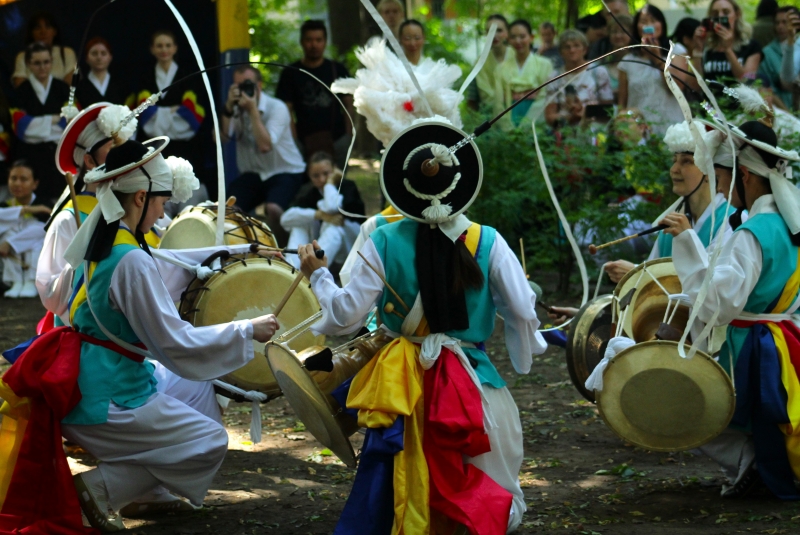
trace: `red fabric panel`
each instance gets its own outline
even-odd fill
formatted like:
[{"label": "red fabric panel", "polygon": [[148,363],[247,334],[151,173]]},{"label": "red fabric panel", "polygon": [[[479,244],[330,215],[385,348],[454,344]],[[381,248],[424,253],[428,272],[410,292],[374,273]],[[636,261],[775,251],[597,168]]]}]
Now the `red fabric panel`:
[{"label": "red fabric panel", "polygon": [[436,363],[424,376],[425,419],[423,437],[423,446],[430,475],[430,508],[466,526],[472,535],[502,535],[506,533],[512,495],[474,465],[464,463],[462,455],[475,456],[490,451],[489,437],[484,432],[483,413],[479,391],[454,353],[448,349],[443,349]]},{"label": "red fabric panel", "polygon": [[97,534],[96,530],[83,527],[79,502],[62,444],[60,422],[82,398],[77,381],[79,369],[81,337],[69,327],[59,327],[49,331],[34,341],[28,349],[3,376],[3,381],[20,397],[29,398],[31,412],[5,501],[0,512],[0,534],[58,535]]},{"label": "red fabric panel", "polygon": [[43,318],[39,321],[37,325],[36,334],[39,335],[43,334],[54,328],[54,315],[52,312],[48,311]]}]

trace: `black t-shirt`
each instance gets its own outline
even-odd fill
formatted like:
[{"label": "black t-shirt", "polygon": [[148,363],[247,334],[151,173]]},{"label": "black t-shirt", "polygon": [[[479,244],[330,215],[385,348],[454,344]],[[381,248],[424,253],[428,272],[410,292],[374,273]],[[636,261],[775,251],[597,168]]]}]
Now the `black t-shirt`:
[{"label": "black t-shirt", "polygon": [[[725,52],[713,50],[705,50],[703,60],[704,76],[706,80],[714,80],[721,81],[734,78],[730,63],[726,57]],[[760,54],[762,47],[757,41],[752,40],[747,44],[741,46],[736,52],[739,63],[743,66],[749,57],[754,54]]]},{"label": "black t-shirt", "polygon": [[[345,131],[343,111],[331,92],[306,74],[293,69],[284,69],[281,74],[275,96],[279,99],[292,104],[297,124],[297,133],[301,142],[308,135],[322,131],[332,131],[333,138],[337,139],[343,135]],[[319,67],[312,69],[303,66],[299,61],[292,64],[292,66],[301,68],[318,78],[329,87],[335,79],[351,77],[345,66],[340,63],[325,59]]]}]

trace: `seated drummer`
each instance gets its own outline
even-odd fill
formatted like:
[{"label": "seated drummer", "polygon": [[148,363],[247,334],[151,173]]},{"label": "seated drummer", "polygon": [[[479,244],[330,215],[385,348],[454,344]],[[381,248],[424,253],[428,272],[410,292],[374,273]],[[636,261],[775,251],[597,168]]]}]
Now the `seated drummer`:
[{"label": "seated drummer", "polygon": [[[67,261],[75,268],[74,289],[69,312],[70,325],[82,335],[77,383],[82,397],[62,421],[62,434],[101,461],[99,467],[74,477],[80,503],[92,526],[108,533],[125,529],[117,511],[132,502],[154,507],[169,502],[171,510],[199,509],[226,452],[228,440],[209,381],[240,368],[254,358],[253,340],[263,343],[269,340],[279,326],[273,315],[212,326],[196,328],[180,318],[142,234],[163,214],[166,201],[186,201],[199,184],[187,162],[177,159],[165,160],[160,153],[170,140],[163,137],[141,143],[129,140],[110,150],[104,165],[85,175],[87,184],[97,184],[97,205],[81,227],[66,252]],[[21,356],[12,369],[25,369],[29,351]],[[91,266],[88,282],[85,268]]]},{"label": "seated drummer", "polygon": [[[729,480],[722,490],[722,497],[742,497],[749,494],[759,479],[780,499],[800,499],[796,484],[800,474],[800,444],[795,437],[800,428],[797,416],[800,405],[798,374],[794,363],[800,354],[800,333],[796,327],[800,276],[800,193],[790,181],[790,161],[800,160],[797,152],[778,148],[775,131],[761,121],[750,121],[731,131],[737,146],[738,173],[732,201],[737,208],[747,208],[750,217],[737,228],[723,249],[706,288],[707,296],[699,306],[699,319],[719,325],[729,324],[726,344],[720,353],[719,363],[734,379],[737,396],[736,411],[729,427],[723,434],[700,449],[719,462]],[[704,285],[709,263],[708,253],[691,244],[696,238],[685,231],[688,222],[675,216],[666,231],[674,237],[676,252],[674,263],[685,293],[696,299]]]}]

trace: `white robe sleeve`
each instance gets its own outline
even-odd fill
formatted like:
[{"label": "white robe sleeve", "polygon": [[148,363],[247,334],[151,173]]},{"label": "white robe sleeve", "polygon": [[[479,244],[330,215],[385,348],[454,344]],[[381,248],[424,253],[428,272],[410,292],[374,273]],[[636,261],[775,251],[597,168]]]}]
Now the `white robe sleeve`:
[{"label": "white robe sleeve", "polygon": [[158,361],[171,371],[189,380],[212,380],[242,367],[254,358],[252,322],[244,320],[204,327],[195,327],[181,319],[159,275],[155,262],[143,251],[132,251],[124,256],[117,266],[111,280],[109,298],[111,305],[124,314],[136,335]]},{"label": "white robe sleeve", "polygon": [[[171,258],[190,265],[195,266],[201,263],[214,253],[225,249],[232,254],[243,254],[249,252],[250,244],[241,244],[230,246],[215,246],[191,249],[158,249],[156,255]],[[161,258],[156,258],[157,268],[164,285],[167,289],[173,302],[180,300],[182,293],[194,278],[195,273]]]},{"label": "white robe sleeve", "polygon": [[[698,318],[706,324],[710,321],[715,312],[720,311],[716,326],[725,325],[740,315],[760,276],[762,268],[762,253],[760,245],[752,233],[746,230],[742,230],[733,234],[723,247],[708,288],[708,293],[698,313]],[[673,261],[685,294],[695,303],[708,270],[709,260],[708,253],[702,246],[694,233],[684,232],[673,240]]]},{"label": "white robe sleeve", "polygon": [[377,216],[372,216],[360,225],[359,233],[340,271],[339,276],[343,285],[347,285],[351,278],[351,272],[357,260],[360,260],[358,253],[367,241],[370,235],[377,227]]},{"label": "white robe sleeve", "polygon": [[[339,335],[351,334],[363,325],[369,313],[382,294],[384,285],[379,276],[362,261],[359,257],[353,268],[350,282],[343,289],[336,285],[330,272],[325,268],[317,270],[312,274],[311,283],[323,311],[323,318],[312,327],[312,331],[318,334]],[[368,240],[362,249],[362,253],[373,266],[383,275],[384,271],[382,261],[372,241]]]},{"label": "white robe sleeve", "polygon": [[176,113],[173,113],[170,107],[162,106],[158,106],[156,112],[153,117],[143,125],[143,129],[146,134],[151,137],[160,136],[165,136],[175,140],[189,140],[193,138],[195,133],[190,124]]},{"label": "white robe sleeve", "polygon": [[60,137],[61,130],[58,126],[53,124],[52,119],[53,115],[35,116],[28,124],[22,137],[22,142],[30,144],[36,144],[53,140],[57,133]]},{"label": "white robe sleeve", "polygon": [[15,206],[13,207],[4,207],[0,208],[0,234],[5,233],[18,223],[21,218],[22,208],[21,206]]},{"label": "white robe sleeve", "polygon": [[307,208],[293,207],[285,211],[281,216],[280,223],[283,228],[288,231],[294,228],[301,227],[306,227],[315,223],[314,215],[316,211],[312,208]]},{"label": "white robe sleeve", "polygon": [[338,212],[339,207],[343,200],[343,196],[339,194],[337,188],[331,184],[326,184],[323,189],[323,199],[317,202],[318,209],[326,213],[331,214],[339,213]]},{"label": "white robe sleeve", "polygon": [[530,372],[533,354],[541,354],[546,350],[547,345],[538,329],[540,325],[535,309],[536,297],[530,286],[518,260],[502,237],[498,232],[490,254],[489,283],[493,301],[504,321],[506,346],[514,368],[519,374],[526,374]]},{"label": "white robe sleeve", "polygon": [[41,300],[46,309],[58,315],[60,310],[62,314],[66,305],[65,297],[69,298],[71,292],[72,270],[63,278],[61,273],[68,265],[64,257],[64,252],[77,232],[77,227],[73,214],[63,209],[54,219],[45,236],[37,267],[36,278],[36,286]]},{"label": "white robe sleeve", "polygon": [[16,253],[24,253],[31,252],[35,250],[41,251],[43,241],[45,236],[44,228],[44,224],[36,220],[25,220],[24,225],[20,230],[10,233],[5,239]]}]

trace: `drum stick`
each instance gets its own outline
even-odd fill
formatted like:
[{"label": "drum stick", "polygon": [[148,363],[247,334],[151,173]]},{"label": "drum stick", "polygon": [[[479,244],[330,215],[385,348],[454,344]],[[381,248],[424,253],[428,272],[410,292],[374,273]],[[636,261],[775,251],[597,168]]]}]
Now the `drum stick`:
[{"label": "drum stick", "polygon": [[594,255],[601,249],[609,247],[635,238],[640,237],[663,230],[663,229],[667,228],[667,225],[661,224],[644,231],[631,235],[597,246],[591,244],[588,248],[590,254]]},{"label": "drum stick", "polygon": [[523,238],[519,239],[520,246],[521,262],[523,270],[527,277],[527,272],[525,254]]},{"label": "drum stick", "polygon": [[411,310],[401,297],[400,297],[386,280],[384,276],[380,273],[377,270],[364,256],[359,250],[358,254],[361,258],[372,271],[381,279],[384,284],[405,309],[407,313]]},{"label": "drum stick", "polygon": [[304,277],[302,271],[298,271],[296,276],[289,288],[281,300],[276,308],[273,312],[274,316],[277,317],[285,306],[297,287]]},{"label": "drum stick", "polygon": [[80,215],[78,207],[77,198],[76,192],[74,186],[72,173],[68,172],[65,175],[65,179],[67,183],[69,191],[70,198],[72,202],[73,206],[73,213],[76,223],[78,229],[80,229],[81,225]]},{"label": "drum stick", "polygon": [[[294,249],[282,249],[273,247],[265,246],[261,246],[255,243],[250,246],[250,252],[254,253],[258,253],[260,251],[278,251],[285,254],[299,254],[298,250]],[[315,252],[315,257],[318,259],[322,259],[325,255],[325,251],[321,249],[317,249]]]},{"label": "drum stick", "polygon": [[227,207],[231,207],[235,205],[237,199],[236,196],[231,196],[227,199],[226,204]]},{"label": "drum stick", "polygon": [[390,302],[387,302],[383,310],[388,314],[394,314],[401,318],[401,319],[405,319],[405,316],[397,311],[395,308],[394,304]]}]

